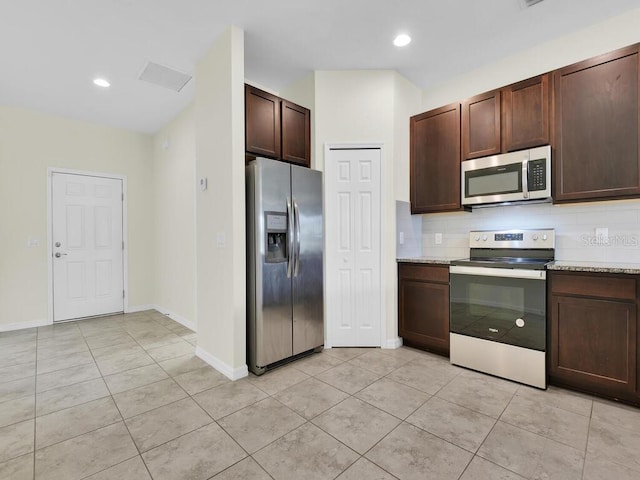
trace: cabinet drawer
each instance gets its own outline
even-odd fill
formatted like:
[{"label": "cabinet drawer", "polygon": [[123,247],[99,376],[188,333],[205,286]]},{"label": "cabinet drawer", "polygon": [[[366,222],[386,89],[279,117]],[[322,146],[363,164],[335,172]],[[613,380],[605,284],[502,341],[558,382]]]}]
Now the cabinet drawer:
[{"label": "cabinet drawer", "polygon": [[574,275],[574,274],[567,275],[552,273],[551,280],[551,292],[555,295],[574,295],[634,301],[636,298],[636,279],[625,277],[621,275],[609,276]]},{"label": "cabinet drawer", "polygon": [[400,279],[406,279],[419,280],[432,282],[445,283],[449,284],[449,270],[448,266],[437,266],[421,264],[400,264],[398,269]]}]

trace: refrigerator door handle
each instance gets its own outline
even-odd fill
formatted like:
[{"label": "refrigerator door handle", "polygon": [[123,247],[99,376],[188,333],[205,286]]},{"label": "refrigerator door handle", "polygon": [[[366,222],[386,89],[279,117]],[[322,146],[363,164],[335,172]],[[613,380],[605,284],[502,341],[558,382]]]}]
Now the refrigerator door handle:
[{"label": "refrigerator door handle", "polygon": [[293,251],[294,239],[293,240],[294,232],[294,228],[293,224],[294,218],[292,208],[291,200],[287,196],[287,278],[291,278],[293,269],[293,265],[294,257]]},{"label": "refrigerator door handle", "polygon": [[299,210],[298,205],[294,197],[293,201],[295,232],[295,251],[294,268],[293,275],[298,276],[299,269],[300,255],[300,231]]}]

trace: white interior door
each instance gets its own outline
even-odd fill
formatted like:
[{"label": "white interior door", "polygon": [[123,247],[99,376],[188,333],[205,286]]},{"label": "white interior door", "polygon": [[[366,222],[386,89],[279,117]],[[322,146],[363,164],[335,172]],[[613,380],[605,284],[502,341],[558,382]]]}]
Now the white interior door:
[{"label": "white interior door", "polygon": [[380,206],[381,190],[381,148],[367,149],[328,149],[325,160],[326,222],[326,301],[327,345],[332,346],[381,346],[381,210]]},{"label": "white interior door", "polygon": [[123,187],[121,179],[108,178],[64,173],[52,173],[52,204],[53,320],[58,321],[124,311],[123,240]]}]

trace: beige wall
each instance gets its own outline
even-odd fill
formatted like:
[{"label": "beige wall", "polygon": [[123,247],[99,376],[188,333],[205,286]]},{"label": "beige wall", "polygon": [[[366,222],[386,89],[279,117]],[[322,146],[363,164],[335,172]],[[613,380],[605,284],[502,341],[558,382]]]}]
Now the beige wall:
[{"label": "beige wall", "polygon": [[629,45],[640,42],[640,8],[596,25],[542,44],[539,46],[482,67],[474,71],[449,80],[442,86],[425,90],[423,94],[422,111],[426,111],[522,80],[574,63],[581,60]]},{"label": "beige wall", "polygon": [[397,338],[395,227],[395,198],[406,193],[396,191],[396,176],[408,174],[408,115],[419,109],[420,91],[394,71],[317,71],[315,75],[315,165],[320,169],[324,169],[324,148],[327,143],[383,143],[382,172],[382,286],[384,294],[384,306],[383,319],[386,323],[386,338],[382,338],[383,346],[392,346]]},{"label": "beige wall", "polygon": [[159,310],[191,328],[196,329],[196,224],[195,203],[196,187],[195,162],[195,125],[194,108],[193,103],[153,137],[153,209],[154,226],[153,230],[154,262],[156,273],[149,281],[154,285],[153,301]]},{"label": "beige wall", "polygon": [[394,105],[393,109],[394,117],[394,190],[395,200],[409,201],[410,197],[408,180],[410,169],[410,152],[409,119],[411,116],[421,112],[420,101],[421,103],[421,90],[402,76],[396,73],[394,77],[395,88],[394,89]]},{"label": "beige wall", "polygon": [[208,190],[196,193],[197,291],[198,354],[228,376],[235,378],[246,374],[246,293],[245,243],[244,148],[244,35],[242,30],[231,26],[216,42],[197,66],[196,73],[195,122],[196,178],[208,178]]},{"label": "beige wall", "polygon": [[[0,259],[0,329],[14,328],[46,322],[50,317],[48,305],[47,218],[47,168],[51,167],[125,175],[127,179],[128,205],[129,305],[133,307],[152,304],[153,288],[149,279],[153,276],[153,247],[152,152],[151,138],[147,135],[91,124],[17,108],[0,106],[0,237],[3,243],[3,253]],[[27,248],[27,239],[29,235],[39,238],[40,246]]]}]

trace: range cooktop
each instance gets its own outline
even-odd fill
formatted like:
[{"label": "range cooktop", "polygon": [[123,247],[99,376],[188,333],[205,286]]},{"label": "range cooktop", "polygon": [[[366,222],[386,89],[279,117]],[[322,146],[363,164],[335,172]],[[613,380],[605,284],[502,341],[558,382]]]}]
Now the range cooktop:
[{"label": "range cooktop", "polygon": [[495,268],[512,268],[535,270],[543,270],[555,259],[555,235],[553,229],[537,229],[535,230],[510,230],[488,231],[472,231],[469,235],[470,257],[452,261],[450,265]]},{"label": "range cooktop", "polygon": [[493,258],[469,258],[450,261],[450,264],[456,266],[468,266],[494,268],[512,268],[538,270],[542,270],[546,269],[547,265],[553,261],[553,259],[545,258],[508,257],[507,257],[497,257]]}]

